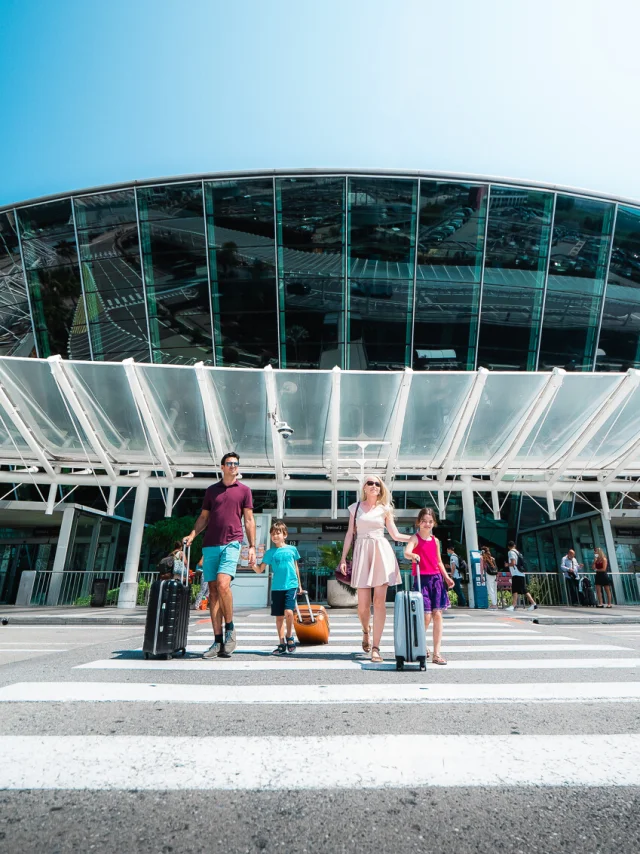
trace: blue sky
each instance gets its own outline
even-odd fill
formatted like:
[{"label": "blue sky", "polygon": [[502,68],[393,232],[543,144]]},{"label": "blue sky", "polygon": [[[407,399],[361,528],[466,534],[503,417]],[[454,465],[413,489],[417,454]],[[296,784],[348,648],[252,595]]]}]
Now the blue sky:
[{"label": "blue sky", "polygon": [[640,171],[637,167],[640,112],[637,107],[640,54],[636,44],[640,21],[640,5],[632,0],[535,0],[325,0],[313,3],[302,0],[54,0],[0,0],[0,92],[3,109],[0,137],[0,205],[41,195],[113,182],[208,171],[280,167],[389,167],[499,175],[579,186],[640,199]]}]

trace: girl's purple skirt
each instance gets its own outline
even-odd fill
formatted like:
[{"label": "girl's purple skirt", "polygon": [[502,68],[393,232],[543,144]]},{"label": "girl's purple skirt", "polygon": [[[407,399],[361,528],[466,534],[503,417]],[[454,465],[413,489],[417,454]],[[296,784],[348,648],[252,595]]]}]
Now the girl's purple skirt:
[{"label": "girl's purple skirt", "polygon": [[450,604],[444,579],[439,572],[438,574],[420,575],[420,583],[423,599],[425,612],[431,612],[437,610],[444,610],[450,607]]}]

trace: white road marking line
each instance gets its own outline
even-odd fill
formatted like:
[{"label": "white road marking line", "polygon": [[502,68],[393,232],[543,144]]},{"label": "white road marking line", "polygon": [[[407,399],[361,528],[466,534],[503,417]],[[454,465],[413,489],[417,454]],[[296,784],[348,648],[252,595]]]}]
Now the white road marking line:
[{"label": "white road marking line", "polygon": [[[462,634],[475,637],[481,637],[487,634],[499,634],[504,637],[519,636],[527,636],[546,637],[543,631],[531,629],[519,629],[503,627],[490,627],[481,629],[477,628],[455,627],[446,626],[444,630],[447,635],[454,634]],[[275,629],[275,620],[274,622],[258,627],[240,627],[234,623],[238,634],[243,636],[266,633]],[[362,636],[362,630],[359,626],[350,628],[337,628],[331,623],[329,632],[333,635],[345,635]],[[197,629],[192,633],[198,635],[212,635],[211,628]],[[393,635],[393,627],[388,627],[388,622],[383,631],[383,635]]]},{"label": "white road marking line", "polygon": [[[47,647],[48,648],[52,646],[66,646],[68,642],[52,642],[46,641]],[[0,642],[0,647],[9,646],[18,646],[25,641],[19,642]]]},{"label": "white road marking line", "polygon": [[[489,641],[505,641],[504,635],[484,635],[480,637],[470,636],[451,636],[447,632],[445,643],[454,643],[464,642],[473,643],[481,643]],[[518,636],[515,640],[521,643],[532,641],[573,641],[572,637],[561,635],[535,635],[526,637]],[[271,634],[249,635],[240,635],[238,639],[241,643],[260,641],[278,641],[275,632]],[[361,635],[335,635],[331,631],[330,638],[330,644],[341,643],[351,643],[361,640]],[[189,635],[188,640],[194,643],[213,643],[214,634],[208,636],[198,635]],[[393,635],[389,636],[383,633],[383,641],[393,641]],[[427,633],[427,637],[431,637],[431,628]]]},{"label": "white road marking line", "polygon": [[[364,736],[296,737],[223,737],[201,738],[154,736],[10,736],[0,737],[0,789],[139,790],[200,790],[365,789],[391,787],[454,786],[640,786],[640,734],[600,735],[522,735],[518,736],[389,734]],[[314,774],[310,774],[301,756],[314,756]],[[217,757],[214,763],[201,762],[203,754]]]},{"label": "white road marking line", "polygon": [[97,682],[28,682],[14,684],[0,688],[0,702],[138,702],[229,704],[331,704],[396,703],[483,703],[640,702],[640,682],[485,684],[438,684],[290,685],[211,685],[160,683],[156,684]]},{"label": "white road marking line", "polygon": [[[522,652],[560,652],[633,651],[631,648],[606,644],[564,644],[560,643],[542,644],[537,643],[525,644],[521,643],[507,644],[485,644],[463,645],[449,648],[445,641],[443,645],[443,652],[462,652],[466,653],[485,652],[517,653]],[[329,643],[324,645],[304,646],[298,646],[298,651],[302,653],[320,654],[345,653],[362,653],[362,647],[354,645],[338,645]],[[276,645],[274,640],[273,644],[263,646],[237,647],[236,654],[256,654],[271,653]],[[190,644],[186,647],[188,652],[203,652],[210,647],[203,644]],[[380,648],[380,652],[393,653],[395,647],[383,644]]]},{"label": "white road marking line", "polygon": [[[283,658],[266,658],[258,660],[225,659],[212,660],[196,659],[152,660],[146,661],[141,658],[129,659],[107,659],[76,665],[73,669],[121,670],[211,671],[217,669],[229,671],[344,670],[395,670],[395,660],[389,656],[384,664],[374,664],[367,660],[306,659],[296,658],[296,654]],[[449,661],[446,668],[428,664],[431,674],[444,670],[497,670],[574,669],[629,669],[640,668],[640,658],[584,658],[496,659]]]},{"label": "white road marking line", "polygon": [[67,652],[67,649],[52,649],[48,647],[46,648],[22,648],[0,649],[0,653],[46,653],[48,654],[56,652]]}]

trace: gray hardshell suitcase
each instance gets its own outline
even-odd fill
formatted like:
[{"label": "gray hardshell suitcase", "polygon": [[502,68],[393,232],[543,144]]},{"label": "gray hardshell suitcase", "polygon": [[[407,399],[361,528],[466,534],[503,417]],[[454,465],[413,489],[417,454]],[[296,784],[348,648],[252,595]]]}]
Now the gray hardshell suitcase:
[{"label": "gray hardshell suitcase", "polygon": [[417,662],[421,671],[426,669],[426,633],[424,619],[424,606],[422,594],[416,591],[399,591],[396,596],[394,606],[394,641],[397,671],[404,669],[405,663]]},{"label": "gray hardshell suitcase", "polygon": [[190,554],[190,548],[185,548],[185,562],[186,578],[183,574],[180,580],[156,580],[151,586],[147,612],[143,645],[143,655],[145,659],[161,656],[169,660],[175,655],[186,656],[186,651],[190,613],[190,588],[188,583]]}]

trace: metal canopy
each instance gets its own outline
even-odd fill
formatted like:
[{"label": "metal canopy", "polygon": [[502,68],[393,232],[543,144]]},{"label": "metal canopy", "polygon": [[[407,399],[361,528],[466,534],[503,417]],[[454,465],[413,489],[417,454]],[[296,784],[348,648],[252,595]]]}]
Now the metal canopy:
[{"label": "metal canopy", "polygon": [[[132,486],[144,479],[156,486],[201,488],[209,484],[225,449],[239,452],[245,479],[255,488],[285,490],[333,490],[353,489],[364,472],[375,470],[402,491],[457,490],[465,483],[478,491],[525,491],[537,493],[629,489],[629,479],[640,478],[640,371],[630,370],[627,374],[486,372],[389,372],[264,370],[186,366],[71,361],[0,357],[0,481]],[[282,437],[283,422],[295,431],[287,440]]]}]

